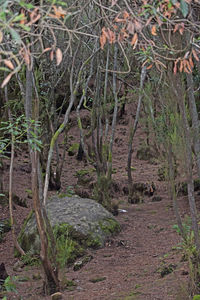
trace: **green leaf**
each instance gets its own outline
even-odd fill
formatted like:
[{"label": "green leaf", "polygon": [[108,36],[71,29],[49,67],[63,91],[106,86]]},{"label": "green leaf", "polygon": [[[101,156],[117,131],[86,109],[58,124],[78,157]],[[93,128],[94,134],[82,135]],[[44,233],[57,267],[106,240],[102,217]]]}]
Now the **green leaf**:
[{"label": "green leaf", "polygon": [[188,5],[185,0],[181,0],[180,3],[180,8],[182,13],[184,17],[186,17],[188,13]]},{"label": "green leaf", "polygon": [[28,9],[33,9],[34,7],[31,3],[27,3],[23,1],[21,1],[20,0],[19,5]]},{"label": "green leaf", "polygon": [[67,6],[67,4],[65,2],[61,1],[57,1],[56,4],[59,5],[63,6]]},{"label": "green leaf", "polygon": [[11,21],[13,22],[17,22],[23,19],[24,18],[24,14],[20,14],[20,15],[15,16],[13,20]]},{"label": "green leaf", "polygon": [[4,11],[1,11],[0,14],[0,19],[4,21],[6,21],[6,15]]},{"label": "green leaf", "polygon": [[16,292],[16,286],[14,282],[16,279],[16,277],[11,278],[9,275],[5,280],[4,282],[4,286],[5,286],[7,292]]},{"label": "green leaf", "polygon": [[31,29],[31,28],[23,24],[18,24],[18,26],[19,26],[25,30],[25,31],[29,32]]},{"label": "green leaf", "polygon": [[12,36],[12,37],[19,45],[21,43],[21,39],[19,34],[12,28],[10,28],[10,32]]},{"label": "green leaf", "polygon": [[3,11],[5,11],[7,8],[9,1],[1,0],[0,1],[0,5]]},{"label": "green leaf", "polygon": [[7,72],[11,71],[7,68],[5,67],[0,67],[0,70],[5,71],[9,71]]}]

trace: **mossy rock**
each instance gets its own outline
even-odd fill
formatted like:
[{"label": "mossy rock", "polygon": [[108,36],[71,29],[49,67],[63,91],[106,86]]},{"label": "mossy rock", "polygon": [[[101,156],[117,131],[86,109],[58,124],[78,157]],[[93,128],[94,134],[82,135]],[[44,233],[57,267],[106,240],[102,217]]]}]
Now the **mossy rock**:
[{"label": "mossy rock", "polygon": [[68,150],[68,155],[71,156],[75,156],[73,155],[77,154],[79,147],[79,143],[75,143],[71,145]]},{"label": "mossy rock", "polygon": [[[120,226],[112,214],[107,211],[104,207],[93,200],[81,198],[76,196],[59,198],[61,197],[54,196],[54,197],[50,199],[47,205],[47,213],[51,224],[54,229],[57,228],[57,232],[62,231],[63,226],[67,226],[67,237],[77,243],[77,248],[79,245],[81,251],[88,247],[95,247],[93,248],[103,247],[107,239],[120,231]],[[35,216],[33,212],[31,212],[25,221],[18,238],[19,243],[26,253],[27,252],[33,255],[38,255],[40,252],[40,240],[36,225]]]}]

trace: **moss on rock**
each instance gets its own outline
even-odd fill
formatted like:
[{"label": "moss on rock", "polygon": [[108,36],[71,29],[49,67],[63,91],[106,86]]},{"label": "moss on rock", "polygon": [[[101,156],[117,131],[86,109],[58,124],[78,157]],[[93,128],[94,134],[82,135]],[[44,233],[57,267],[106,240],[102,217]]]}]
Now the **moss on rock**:
[{"label": "moss on rock", "polygon": [[74,156],[78,151],[79,147],[79,143],[75,143],[71,145],[68,150],[68,155],[70,156]]},{"label": "moss on rock", "polygon": [[[85,253],[85,249],[89,247],[96,248],[102,247],[107,239],[120,231],[120,226],[113,216],[99,204],[94,200],[76,197],[74,196],[61,198],[57,196],[50,200],[47,205],[47,211],[53,230],[55,238],[57,242],[58,261],[62,267],[67,263],[71,263],[78,257]],[[27,251],[29,255],[38,255],[40,252],[40,240],[33,211],[32,210],[25,221],[19,236],[18,239],[19,243],[26,253]]]}]

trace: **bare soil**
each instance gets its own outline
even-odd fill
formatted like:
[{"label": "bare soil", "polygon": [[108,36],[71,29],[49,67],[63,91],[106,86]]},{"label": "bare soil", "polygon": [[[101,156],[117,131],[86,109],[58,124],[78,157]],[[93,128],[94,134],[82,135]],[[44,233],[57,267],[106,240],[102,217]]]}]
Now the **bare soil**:
[{"label": "bare soil", "polygon": [[[137,204],[128,203],[127,195],[123,194],[122,190],[127,184],[127,174],[126,170],[129,128],[128,122],[131,111],[118,123],[115,139],[113,168],[117,169],[113,177],[119,187],[114,200],[119,202],[120,211],[117,219],[121,225],[121,232],[107,242],[104,248],[96,250],[88,250],[93,259],[78,271],[74,271],[72,265],[61,272],[61,281],[72,280],[77,284],[74,288],[63,290],[63,299],[86,300],[129,300],[133,299],[140,300],[179,300],[190,299],[186,291],[188,278],[187,264],[181,260],[183,254],[176,248],[180,242],[180,238],[172,227],[176,222],[173,211],[172,202],[168,194],[168,187],[167,182],[158,180],[158,169],[161,165],[160,161],[153,164],[147,161],[136,159],[136,151],[144,141],[144,136],[139,128],[134,139],[133,168],[133,174],[134,182],[154,183],[156,187],[155,195],[161,196],[162,200],[158,202],[152,202],[152,197],[144,196],[144,202]],[[13,271],[13,266],[18,260],[14,255],[11,232],[8,232],[0,246],[0,263],[4,262],[9,275],[18,276],[17,289],[17,294],[13,293],[7,299],[28,299],[32,300],[45,299],[51,299],[42,295],[42,280],[43,272],[41,267],[24,266],[17,271]],[[24,219],[30,211],[32,205],[27,190],[31,188],[30,163],[28,153],[19,153],[15,159],[14,178],[14,193],[23,198],[27,198],[28,208],[23,208],[15,204],[14,214],[17,232],[19,232]],[[76,161],[75,155],[71,157],[67,155],[62,178],[62,191],[66,191],[67,187],[76,185],[77,179],[74,175],[77,170],[90,167],[83,162]],[[182,217],[189,211],[187,197],[180,196],[178,200]],[[69,130],[73,142],[79,141],[79,132],[75,125]],[[9,218],[8,206],[0,206],[0,219]],[[4,175],[5,187],[8,187],[8,168]],[[171,274],[164,274],[167,269],[172,269]],[[9,160],[6,165],[9,167]]]}]

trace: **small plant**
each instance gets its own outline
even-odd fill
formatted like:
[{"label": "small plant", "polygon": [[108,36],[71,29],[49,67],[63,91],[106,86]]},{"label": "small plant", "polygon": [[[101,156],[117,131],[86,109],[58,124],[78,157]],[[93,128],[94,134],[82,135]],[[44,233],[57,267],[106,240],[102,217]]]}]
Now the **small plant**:
[{"label": "small plant", "polygon": [[56,244],[57,242],[57,260],[61,268],[63,268],[69,261],[75,249],[75,245],[73,241],[71,239],[67,238],[63,235],[58,238]]},{"label": "small plant", "polygon": [[[5,280],[3,286],[3,287],[6,291],[7,292],[13,292],[17,294],[16,283],[16,282],[18,279],[18,277],[14,276],[10,277],[12,276],[8,276]],[[3,299],[4,300],[8,299],[7,298],[6,295]]]},{"label": "small plant", "polygon": [[26,265],[33,266],[39,265],[40,264],[40,260],[38,256],[34,256],[30,255],[27,253],[27,254],[21,257],[22,262]]},{"label": "small plant", "polygon": [[66,192],[67,196],[71,196],[75,195],[75,192],[73,186],[67,186]]},{"label": "small plant", "polygon": [[[191,218],[187,217],[183,223],[183,229],[185,234],[185,238],[182,240],[181,245],[182,250],[184,259],[188,261],[189,269],[189,276],[190,284],[189,282],[190,292],[191,294],[198,293],[200,292],[200,286],[199,282],[200,278],[200,267],[198,250],[197,250],[194,239],[194,232],[191,227]],[[173,228],[178,232],[176,233],[180,234],[180,230],[178,226],[174,224]],[[197,297],[196,300],[198,299]]]},{"label": "small plant", "polygon": [[71,238],[72,230],[73,230],[70,225],[66,224],[61,224],[63,225],[56,225],[53,230],[56,241],[57,253],[57,261],[62,269],[66,264],[67,264],[73,261],[78,256],[84,253],[83,252],[83,251],[76,241]]},{"label": "small plant", "polygon": [[[28,121],[26,119],[24,115],[19,116],[21,117],[13,117],[13,122],[11,123],[10,121],[2,122],[1,123],[0,131],[1,135],[0,140],[0,155],[8,154],[7,150],[11,143],[11,139],[6,136],[12,135],[15,143],[15,145],[23,144],[28,143],[32,149],[39,151],[41,150],[42,144],[41,140],[37,137],[39,137],[41,133],[40,126],[40,122],[32,120]],[[27,132],[29,132],[29,136],[27,141]],[[34,132],[32,129],[34,126]]]}]

